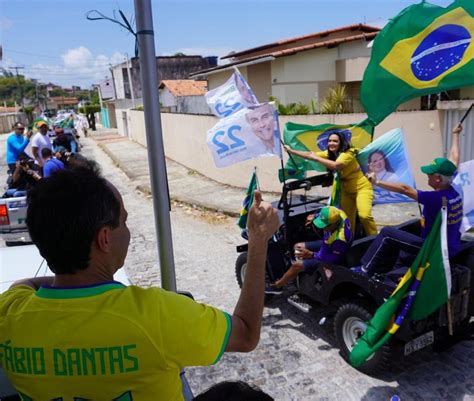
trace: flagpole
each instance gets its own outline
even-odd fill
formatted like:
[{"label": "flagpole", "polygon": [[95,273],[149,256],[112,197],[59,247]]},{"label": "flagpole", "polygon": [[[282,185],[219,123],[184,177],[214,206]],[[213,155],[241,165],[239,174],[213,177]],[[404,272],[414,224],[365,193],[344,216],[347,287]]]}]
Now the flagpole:
[{"label": "flagpole", "polygon": [[151,0],[134,0],[136,20],[137,37],[139,48],[139,54],[145,121],[148,157],[153,204],[154,208],[155,226],[160,266],[162,288],[176,292],[176,284],[170,216],[170,204],[161,123],[158,89],[158,82],[152,14]]},{"label": "flagpole", "polygon": [[462,124],[467,117],[471,111],[474,105],[474,104],[473,102],[462,118],[459,123],[459,125],[463,125]]}]

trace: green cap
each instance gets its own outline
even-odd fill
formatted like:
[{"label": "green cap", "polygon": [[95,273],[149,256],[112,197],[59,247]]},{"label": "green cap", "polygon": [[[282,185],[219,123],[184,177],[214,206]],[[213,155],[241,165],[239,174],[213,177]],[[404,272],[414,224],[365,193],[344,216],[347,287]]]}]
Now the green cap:
[{"label": "green cap", "polygon": [[421,167],[421,171],[426,174],[438,174],[446,176],[453,176],[457,169],[456,165],[446,158],[435,158],[432,164],[423,166]]},{"label": "green cap", "polygon": [[336,207],[328,206],[321,209],[319,215],[313,220],[313,224],[318,228],[323,229],[330,225],[335,223],[339,221],[341,217],[339,211]]}]

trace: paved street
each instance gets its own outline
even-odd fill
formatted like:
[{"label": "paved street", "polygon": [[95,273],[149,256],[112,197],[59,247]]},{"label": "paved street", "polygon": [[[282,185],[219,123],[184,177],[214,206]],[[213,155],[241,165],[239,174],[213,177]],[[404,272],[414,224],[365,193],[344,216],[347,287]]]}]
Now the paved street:
[{"label": "paved street", "polygon": [[[308,315],[294,309],[282,298],[274,298],[265,309],[261,341],[257,349],[249,354],[227,354],[216,366],[190,369],[188,375],[194,392],[198,393],[217,382],[225,380],[243,380],[257,385],[278,400],[389,400],[393,394],[398,394],[403,401],[414,400],[474,400],[474,343],[470,342],[460,344],[439,355],[424,350],[376,379],[360,373],[345,363],[339,355],[331,331],[331,321],[322,328],[318,323],[325,311],[319,309]],[[234,220],[225,216],[197,210],[190,207],[175,204],[171,213],[177,278],[179,289],[191,291],[197,300],[215,305],[231,312],[238,297],[239,292],[233,271],[236,256],[235,245],[242,242]],[[152,202],[144,195],[135,189],[136,185],[120,170],[114,165],[92,139],[84,139],[84,154],[95,158],[101,165],[105,176],[116,185],[122,194],[129,216],[129,226],[132,233],[132,239],[125,267],[132,280],[139,286],[160,285],[154,232]],[[5,135],[0,137],[0,181],[5,182]]]}]

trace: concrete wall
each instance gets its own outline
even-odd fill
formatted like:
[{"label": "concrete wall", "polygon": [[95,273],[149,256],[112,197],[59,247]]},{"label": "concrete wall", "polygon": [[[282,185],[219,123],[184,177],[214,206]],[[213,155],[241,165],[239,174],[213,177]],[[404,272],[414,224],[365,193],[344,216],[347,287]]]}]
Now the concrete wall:
[{"label": "concrete wall", "polygon": [[176,106],[177,102],[175,96],[171,94],[169,90],[166,88],[159,90],[159,100],[162,106],[167,107],[169,107]]},{"label": "concrete wall", "polygon": [[178,113],[191,114],[201,114],[208,115],[211,113],[204,96],[202,95],[200,96],[193,96],[177,97],[177,103],[176,110]]},{"label": "concrete wall", "polygon": [[[282,189],[277,177],[277,172],[280,167],[280,160],[276,157],[262,157],[244,162],[225,168],[216,168],[206,142],[206,133],[218,120],[212,116],[199,116],[180,114],[163,113],[161,117],[166,156],[216,181],[238,187],[246,188],[253,167],[257,166],[260,184],[263,190],[277,192]],[[420,166],[431,162],[433,158],[442,155],[443,151],[440,117],[442,113],[436,111],[394,112],[376,128],[375,137],[395,128],[401,127],[404,131],[410,160],[419,189],[427,189],[426,176],[419,172]],[[313,125],[325,123],[347,124],[361,121],[366,118],[365,114],[348,114],[342,115],[281,116],[280,123],[282,127],[289,121]],[[130,111],[130,128],[131,138],[145,146],[144,116],[142,111]]]},{"label": "concrete wall", "polygon": [[267,102],[272,94],[271,75],[271,62],[258,63],[260,64],[249,65],[247,68],[247,79],[250,86],[253,90],[257,98],[261,102]]}]

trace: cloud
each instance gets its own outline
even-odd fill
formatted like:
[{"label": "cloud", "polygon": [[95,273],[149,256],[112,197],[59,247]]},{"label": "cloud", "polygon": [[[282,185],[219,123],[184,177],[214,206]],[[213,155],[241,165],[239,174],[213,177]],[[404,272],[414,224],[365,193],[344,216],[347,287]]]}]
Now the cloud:
[{"label": "cloud", "polygon": [[15,23],[11,20],[5,17],[1,17],[0,20],[0,30],[6,31],[10,29],[14,24]]},{"label": "cloud", "polygon": [[61,56],[63,59],[64,65],[69,68],[82,68],[86,67],[91,64],[93,60],[93,56],[89,49],[83,46],[75,49],[69,49],[66,53]]},{"label": "cloud", "polygon": [[86,46],[81,46],[76,48],[68,49],[65,53],[61,55],[62,60],[62,64],[44,64],[40,63],[28,66],[24,70],[27,77],[37,79],[43,82],[52,82],[64,86],[79,85],[86,87],[103,79],[110,74],[109,70],[111,65],[117,64],[122,62],[127,58],[123,53],[116,52],[111,55],[102,54],[94,55]]}]

